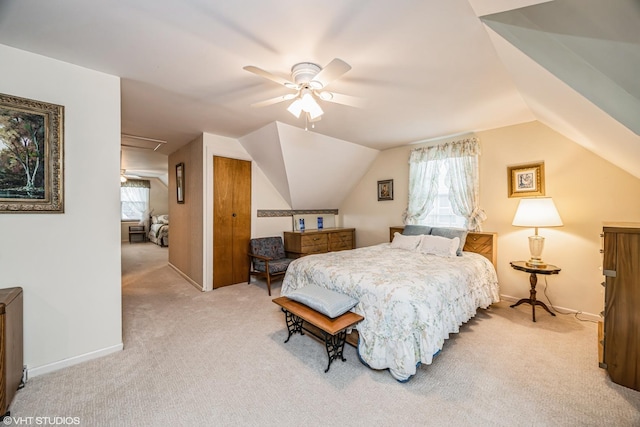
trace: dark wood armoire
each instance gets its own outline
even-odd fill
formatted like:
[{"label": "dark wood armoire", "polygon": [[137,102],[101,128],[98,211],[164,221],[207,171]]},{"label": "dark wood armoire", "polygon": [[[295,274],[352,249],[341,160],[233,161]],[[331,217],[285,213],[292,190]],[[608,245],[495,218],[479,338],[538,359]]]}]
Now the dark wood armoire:
[{"label": "dark wood armoire", "polygon": [[247,255],[248,245],[251,235],[251,162],[247,161],[223,157],[214,156],[213,177],[214,183],[213,254],[213,289],[246,281],[250,262]]},{"label": "dark wood armoire", "polygon": [[640,256],[640,224],[606,224],[603,228],[603,273],[605,277],[605,297],[603,351],[603,362],[601,366],[607,370],[612,381],[618,384],[640,391],[640,314]]}]

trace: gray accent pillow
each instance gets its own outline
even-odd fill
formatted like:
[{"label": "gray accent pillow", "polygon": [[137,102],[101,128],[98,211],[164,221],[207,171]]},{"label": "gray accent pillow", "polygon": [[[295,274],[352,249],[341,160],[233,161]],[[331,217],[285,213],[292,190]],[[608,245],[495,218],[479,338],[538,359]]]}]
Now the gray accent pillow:
[{"label": "gray accent pillow", "polygon": [[405,235],[429,235],[432,229],[433,228],[429,226],[419,225],[405,225],[402,234]]},{"label": "gray accent pillow", "polygon": [[431,231],[431,235],[445,237],[451,239],[455,237],[459,237],[460,243],[457,251],[456,252],[457,256],[461,256],[464,254],[462,253],[465,243],[468,232],[469,231],[465,229],[453,228],[434,227]]},{"label": "gray accent pillow", "polygon": [[359,301],[347,295],[315,285],[308,285],[290,293],[287,297],[303,304],[331,318],[337,317],[343,314],[355,306]]}]

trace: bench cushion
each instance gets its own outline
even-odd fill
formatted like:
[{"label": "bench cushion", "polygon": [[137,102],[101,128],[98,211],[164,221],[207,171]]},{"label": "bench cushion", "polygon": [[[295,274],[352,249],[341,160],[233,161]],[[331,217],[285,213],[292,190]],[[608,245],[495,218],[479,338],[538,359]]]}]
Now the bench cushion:
[{"label": "bench cushion", "polygon": [[337,317],[343,314],[355,306],[359,301],[347,295],[314,285],[307,285],[286,296],[291,299],[299,302],[331,318]]}]

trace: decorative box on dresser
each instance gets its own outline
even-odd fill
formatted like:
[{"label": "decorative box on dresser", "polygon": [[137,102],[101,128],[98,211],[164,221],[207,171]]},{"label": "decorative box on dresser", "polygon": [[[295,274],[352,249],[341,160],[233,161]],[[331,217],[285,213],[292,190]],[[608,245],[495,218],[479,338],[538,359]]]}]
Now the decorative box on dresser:
[{"label": "decorative box on dresser", "polygon": [[287,256],[291,258],[296,258],[307,255],[353,249],[355,248],[355,228],[329,228],[325,229],[301,231],[288,231],[284,232],[284,243]]},{"label": "decorative box on dresser", "polygon": [[640,318],[638,312],[640,305],[640,223],[605,223],[603,227],[603,273],[605,277],[605,300],[603,316],[603,328],[599,328],[602,335],[600,339],[603,359],[599,366],[606,369],[612,381],[618,384],[640,391]]},{"label": "decorative box on dresser", "polygon": [[15,394],[22,382],[23,372],[23,297],[22,288],[18,287],[0,289],[0,419],[9,414],[8,409]]}]

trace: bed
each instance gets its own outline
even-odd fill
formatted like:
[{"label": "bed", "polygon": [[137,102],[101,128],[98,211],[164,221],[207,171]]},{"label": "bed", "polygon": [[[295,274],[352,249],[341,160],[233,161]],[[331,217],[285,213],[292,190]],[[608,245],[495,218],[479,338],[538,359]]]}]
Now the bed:
[{"label": "bed", "polygon": [[290,264],[282,284],[281,295],[286,296],[302,287],[313,284],[352,296],[359,301],[352,311],[365,317],[357,326],[358,342],[358,354],[362,362],[373,369],[387,369],[396,380],[404,382],[414,375],[419,364],[431,364],[435,355],[441,350],[449,334],[459,332],[459,327],[474,316],[478,308],[487,308],[500,299],[495,265],[496,233],[477,233],[469,232],[457,249],[461,256],[442,256],[426,254],[415,248],[401,246],[395,241],[411,239],[395,239],[391,242],[351,250],[306,256],[295,260]]},{"label": "bed", "polygon": [[148,240],[162,247],[168,247],[169,243],[169,216],[165,214],[166,215],[151,215],[149,221],[149,225]]}]

